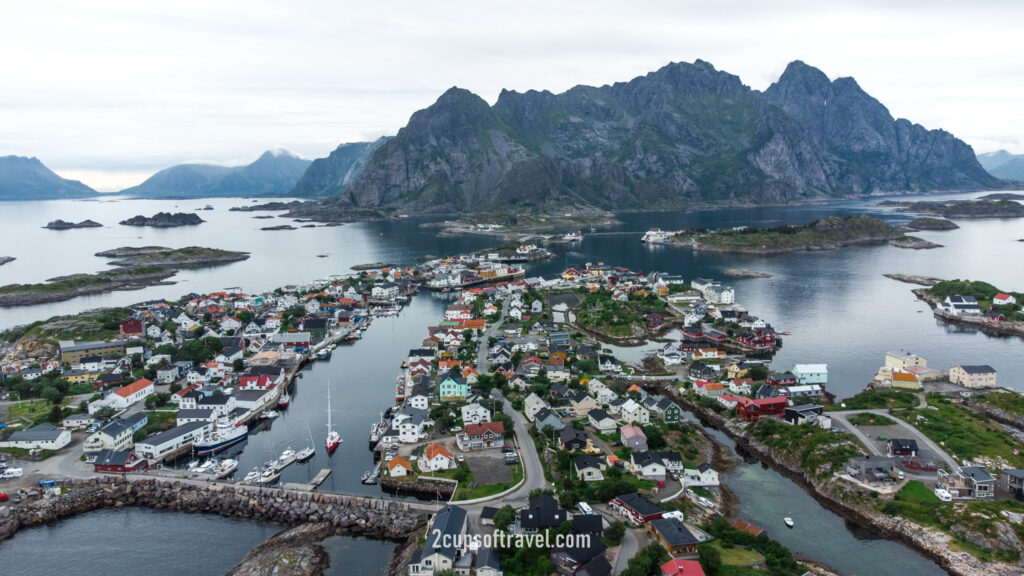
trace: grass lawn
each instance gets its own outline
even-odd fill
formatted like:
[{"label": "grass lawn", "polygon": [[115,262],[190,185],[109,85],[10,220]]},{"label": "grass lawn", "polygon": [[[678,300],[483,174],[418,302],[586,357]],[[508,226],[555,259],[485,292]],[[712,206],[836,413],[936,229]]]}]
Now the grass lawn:
[{"label": "grass lawn", "polygon": [[819,478],[827,477],[840,468],[852,457],[862,455],[864,451],[846,435],[838,435],[814,426],[791,426],[775,419],[762,419],[749,429],[750,433],[771,448],[784,452],[795,457],[804,471]]},{"label": "grass lawn", "polygon": [[731,566],[748,566],[763,560],[762,556],[755,551],[746,548],[733,546],[734,547],[724,547],[720,541],[715,541],[712,545],[719,550],[724,565]]},{"label": "grass lawn", "polygon": [[975,401],[977,402],[990,404],[1012,414],[1024,415],[1024,395],[1010,392],[992,392],[987,394],[976,396]]},{"label": "grass lawn", "polygon": [[161,412],[145,411],[148,420],[146,425],[141,430],[146,436],[173,427],[176,421],[177,412],[159,411]]},{"label": "grass lawn", "polygon": [[939,395],[928,395],[929,408],[909,411],[903,420],[913,425],[935,442],[943,445],[949,453],[958,459],[973,459],[980,456],[992,459],[1001,459],[1007,464],[1007,468],[1019,469],[1024,467],[1024,454],[1014,454],[1014,450],[1024,451],[1024,445],[998,425],[981,416],[977,415]]},{"label": "grass lawn", "polygon": [[20,420],[22,418],[26,418],[35,423],[46,421],[52,406],[47,400],[29,400],[9,406],[8,413],[8,421]]},{"label": "grass lawn", "polygon": [[[868,409],[891,409],[912,408],[920,402],[918,398],[914,393],[898,390],[877,389],[863,391],[852,397],[844,400],[840,403],[833,404],[826,406],[826,410],[834,411],[839,410]],[[841,404],[845,404],[844,408]]]},{"label": "grass lawn", "polygon": [[897,423],[886,416],[882,415],[867,413],[851,415],[848,419],[852,425],[861,427],[876,426],[887,426],[894,425]]},{"label": "grass lawn", "polygon": [[69,386],[68,390],[67,395],[73,395],[90,394],[95,391],[92,384],[77,384]]}]

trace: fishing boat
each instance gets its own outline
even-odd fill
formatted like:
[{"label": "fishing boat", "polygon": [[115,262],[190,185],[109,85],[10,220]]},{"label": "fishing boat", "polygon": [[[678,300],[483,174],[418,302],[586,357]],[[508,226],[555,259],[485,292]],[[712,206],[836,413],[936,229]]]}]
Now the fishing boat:
[{"label": "fishing boat", "polygon": [[229,419],[222,417],[217,422],[215,429],[211,432],[203,436],[203,438],[194,444],[195,453],[200,456],[214,454],[223,450],[246,439],[248,434],[248,427],[241,424],[232,424]]},{"label": "fishing boat", "polygon": [[794,522],[792,518],[790,517],[785,517],[784,520],[785,525],[789,528],[793,528],[794,526]]},{"label": "fishing boat", "polygon": [[228,477],[238,469],[238,460],[234,459],[223,459],[220,463],[215,472],[216,478],[220,479]]},{"label": "fishing boat", "polygon": [[583,237],[582,233],[579,231],[568,233],[562,236],[563,241],[571,242],[582,241]]},{"label": "fishing boat", "polygon": [[325,446],[328,454],[331,455],[342,441],[340,434],[336,431],[333,428],[331,417],[332,412],[330,394],[330,381],[328,381],[327,394],[327,417],[327,424],[328,432],[325,441]]},{"label": "fishing boat", "polygon": [[289,406],[291,398],[289,393],[286,390],[279,399],[278,404],[278,409],[285,409]]},{"label": "fishing boat", "polygon": [[255,468],[245,476],[243,480],[244,483],[252,484],[257,482],[261,475],[261,471],[259,468]]}]

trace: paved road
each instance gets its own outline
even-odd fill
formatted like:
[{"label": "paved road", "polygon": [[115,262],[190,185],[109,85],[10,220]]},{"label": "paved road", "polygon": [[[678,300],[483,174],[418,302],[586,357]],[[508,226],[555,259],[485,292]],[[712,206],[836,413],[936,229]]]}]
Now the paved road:
[{"label": "paved road", "polygon": [[885,410],[879,409],[865,409],[861,410],[853,410],[832,412],[828,413],[832,418],[843,423],[847,429],[866,445],[871,452],[876,455],[882,455],[871,440],[862,432],[850,424],[847,417],[855,414],[868,413],[883,416],[892,420],[912,434],[917,441],[939,456],[952,470],[958,470],[960,466],[948,453],[916,428]]},{"label": "paved road", "polygon": [[499,317],[495,320],[488,323],[488,327],[478,341],[478,347],[477,370],[482,374],[489,373],[489,363],[488,358],[489,346],[488,342],[489,338],[496,335],[498,328],[505,319],[509,305],[509,297],[503,300]]}]

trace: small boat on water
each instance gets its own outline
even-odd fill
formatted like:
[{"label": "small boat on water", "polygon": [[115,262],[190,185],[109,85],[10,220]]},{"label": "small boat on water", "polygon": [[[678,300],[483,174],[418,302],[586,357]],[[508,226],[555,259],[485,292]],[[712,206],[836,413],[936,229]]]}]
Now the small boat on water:
[{"label": "small boat on water", "polygon": [[296,452],[290,448],[289,448],[282,452],[281,456],[278,458],[276,467],[279,471],[282,470],[295,461],[296,457]]},{"label": "small boat on water", "polygon": [[194,472],[203,474],[212,473],[217,467],[219,463],[216,459],[210,458],[194,469]]},{"label": "small boat on water", "polygon": [[295,461],[300,462],[304,462],[310,459],[315,453],[314,447],[306,447],[296,453],[295,457]]},{"label": "small boat on water", "polygon": [[565,234],[562,238],[565,241],[572,242],[581,241],[583,238],[582,232],[578,231]]},{"label": "small boat on water", "polygon": [[784,517],[784,522],[788,528],[793,528],[794,526],[794,522],[792,518],[790,517]]},{"label": "small boat on water", "polygon": [[369,470],[364,472],[361,478],[361,482],[364,484],[370,484],[368,485],[376,484],[378,481],[377,474],[375,470]]},{"label": "small boat on water", "polygon": [[244,477],[243,482],[249,484],[256,483],[259,479],[261,475],[261,469],[255,468],[251,471]]},{"label": "small boat on water", "polygon": [[328,348],[322,348],[317,354],[318,358],[321,359],[326,359],[330,357],[331,355],[331,350]]},{"label": "small boat on water", "polygon": [[215,472],[216,478],[220,479],[228,477],[238,469],[238,460],[232,459],[223,459],[220,463]]},{"label": "small boat on water", "polygon": [[281,470],[276,469],[272,467],[263,471],[259,477],[258,483],[263,484],[270,484],[276,481],[280,478],[281,474]]},{"label": "small boat on water", "polygon": [[274,410],[264,410],[260,415],[260,420],[265,420],[274,419],[281,415],[280,413]]},{"label": "small boat on water", "polygon": [[279,399],[278,404],[278,409],[285,409],[289,406],[291,398],[289,393],[286,390]]},{"label": "small boat on water", "polygon": [[328,455],[332,455],[342,441],[340,434],[336,431],[333,428],[331,417],[330,382],[328,380],[327,395],[327,416],[328,414],[327,423],[328,433],[325,440],[325,447]]}]

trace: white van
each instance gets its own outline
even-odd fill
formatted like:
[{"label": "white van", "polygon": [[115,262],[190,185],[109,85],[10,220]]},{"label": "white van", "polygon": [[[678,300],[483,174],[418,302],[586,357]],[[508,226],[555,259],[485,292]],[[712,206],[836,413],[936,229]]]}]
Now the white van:
[{"label": "white van", "polygon": [[578,504],[578,508],[581,513],[585,515],[589,515],[593,514],[593,511],[589,504],[585,502],[581,502]]},{"label": "white van", "polygon": [[934,491],[935,495],[941,500],[939,501],[948,502],[952,502],[952,495],[946,490],[937,487]]},{"label": "white van", "polygon": [[23,472],[21,468],[7,468],[0,474],[0,478],[6,479],[15,478],[23,476]]}]

